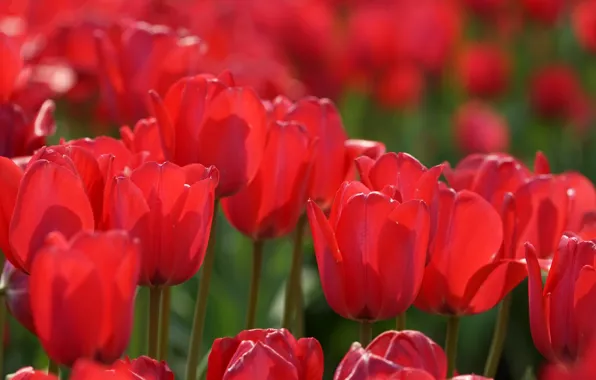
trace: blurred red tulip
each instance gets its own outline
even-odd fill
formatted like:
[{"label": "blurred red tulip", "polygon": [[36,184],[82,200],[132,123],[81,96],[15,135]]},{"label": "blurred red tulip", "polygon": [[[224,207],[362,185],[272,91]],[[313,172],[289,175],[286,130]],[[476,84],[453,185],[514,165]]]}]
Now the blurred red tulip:
[{"label": "blurred red tulip", "polygon": [[565,9],[566,4],[566,0],[522,0],[521,5],[525,11],[528,17],[536,21],[550,26],[558,21]]},{"label": "blurred red tulip", "polygon": [[16,86],[18,77],[23,67],[23,62],[20,51],[22,46],[13,38],[0,31],[0,56],[2,56],[2,69],[0,73],[0,103],[7,102],[10,98]]},{"label": "blurred red tulip", "polygon": [[505,194],[510,193],[514,193],[517,189],[531,178],[532,174],[526,166],[514,157],[506,154],[471,154],[458,163],[453,169],[447,164],[444,170],[444,174],[450,186],[457,191],[464,190],[470,190],[480,195],[486,200],[491,203],[498,212],[502,211]]},{"label": "blurred red tulip", "polygon": [[409,108],[414,108],[420,103],[424,90],[425,82],[423,72],[415,65],[398,64],[388,70],[378,82],[375,94],[379,102],[386,107]]},{"label": "blurred red tulip", "polygon": [[53,101],[47,100],[41,107],[35,116],[31,117],[18,105],[14,103],[0,103],[0,156],[9,157],[16,157],[29,155],[46,144],[46,137],[54,134],[56,127],[53,116],[53,112],[55,107]]},{"label": "blurred red tulip", "polygon": [[29,276],[23,272],[17,269],[8,261],[4,263],[4,268],[0,280],[0,285],[5,289],[6,306],[11,315],[23,326],[35,335],[35,330],[30,303],[29,280]]},{"label": "blurred red tulip", "polygon": [[459,80],[466,91],[472,96],[489,97],[497,96],[503,93],[507,86],[509,78],[510,65],[508,57],[505,52],[496,46],[486,43],[477,43],[469,46],[462,52],[459,58],[458,67]]},{"label": "blurred red tulip", "polygon": [[510,140],[509,129],[506,120],[487,105],[478,101],[471,101],[462,105],[456,113],[454,123],[454,131],[457,143],[461,150],[470,153],[478,152],[485,153],[508,150]]},{"label": "blurred red tulip", "polygon": [[139,276],[140,260],[138,244],[121,231],[111,231],[103,233],[82,232],[74,236],[68,243],[60,233],[53,233],[49,235],[44,246],[40,249],[31,269],[30,286],[31,305],[36,331],[44,349],[53,361],[71,367],[78,358],[94,359],[110,365],[121,356],[127,346],[132,328],[135,292]]},{"label": "blurred red tulip", "polygon": [[429,251],[430,261],[426,267],[421,288],[415,303],[416,308],[432,313],[454,315],[469,315],[485,312],[497,304],[527,276],[526,265],[520,261],[500,259],[497,255],[503,241],[503,229],[501,219],[497,211],[478,194],[465,190],[457,192],[444,187],[439,194],[439,205],[436,217],[437,221],[436,232],[431,238]]},{"label": "blurred red tulip", "polygon": [[592,1],[582,1],[575,5],[572,12],[572,22],[574,31],[577,38],[583,48],[591,52],[596,52],[596,3]]},{"label": "blurred red tulip", "polygon": [[76,361],[72,368],[69,380],[136,380],[143,379],[134,374],[125,367],[115,366],[115,369],[110,366],[105,366],[88,359],[83,358]]},{"label": "blurred red tulip", "polygon": [[563,236],[558,249],[555,254],[544,288],[542,284],[542,276],[535,249],[531,244],[526,244],[526,258],[528,263],[529,279],[528,287],[530,320],[530,325],[534,343],[539,352],[553,363],[570,364],[583,355],[589,344],[594,341],[594,331],[593,316],[596,311],[596,273],[595,269],[596,249],[596,244],[590,241],[584,241],[578,238]]},{"label": "blurred red tulip", "polygon": [[[442,380],[446,378],[447,366],[447,357],[440,346],[419,331],[388,331],[375,338],[365,349],[358,343],[354,343],[336,370],[334,376],[334,380],[399,379],[428,380]],[[468,379],[486,379],[482,376],[468,375],[461,375],[452,378],[461,380]]]},{"label": "blurred red tulip", "polygon": [[502,10],[504,6],[508,2],[505,0],[464,0],[463,2],[467,9],[477,15],[484,17],[491,17],[495,15],[498,11]]},{"label": "blurred red tulip", "polygon": [[356,160],[356,165],[362,182],[371,189],[391,194],[391,196],[400,202],[404,202],[416,199],[421,199],[429,206],[433,204],[438,188],[438,181],[443,169],[443,165],[438,165],[428,169],[414,157],[407,153],[401,152],[398,153],[390,152],[379,157],[376,161],[368,157],[363,156]]},{"label": "blurred red tulip", "polygon": [[59,380],[58,377],[52,374],[49,374],[45,371],[38,370],[34,370],[33,367],[24,367],[13,374],[6,377],[12,380]]},{"label": "blurred red tulip", "polygon": [[[385,152],[385,147],[382,143],[363,140],[348,140],[339,112],[333,103],[328,99],[320,99],[313,97],[308,97],[300,100],[288,109],[282,120],[295,122],[304,126],[312,137],[318,139],[316,152],[314,156],[313,177],[312,187],[309,196],[326,209],[331,205],[334,194],[343,181],[353,179],[354,167],[354,159],[360,155],[368,155],[375,159]],[[283,109],[282,102],[277,114]]]},{"label": "blurred red tulip", "polygon": [[[103,99],[114,119],[122,123],[130,123],[148,115],[146,95],[149,90],[153,89],[162,94],[173,81],[165,84],[161,83],[164,76],[173,76],[175,80],[183,76],[194,74],[197,69],[196,64],[206,48],[200,39],[193,37],[182,38],[177,33],[164,26],[151,25],[143,22],[124,22],[117,26],[114,33],[98,31],[96,35],[97,40],[96,44]],[[176,75],[172,75],[167,72],[174,60],[182,64],[181,70]]]},{"label": "blurred red tulip", "polygon": [[199,164],[193,164],[183,167],[168,162],[161,164],[154,162],[148,162],[136,169],[128,176],[115,177],[111,182],[111,187],[106,198],[106,206],[109,227],[129,231],[129,235],[140,240],[142,262],[139,286],[177,285],[186,281],[196,274],[202,264],[209,237],[214,208],[215,190],[218,180],[218,172],[214,167],[206,168]]},{"label": "blurred red tulip", "polygon": [[335,312],[348,319],[374,321],[392,318],[408,309],[416,297],[423,274],[430,227],[429,213],[426,204],[420,200],[413,200],[401,203],[380,192],[371,191],[360,182],[345,182],[338,191],[328,219],[316,203],[309,201],[307,208],[323,290],[328,303]]},{"label": "blurred red tulip", "polygon": [[564,121],[570,122],[577,128],[583,128],[590,118],[590,109],[586,94],[573,68],[562,64],[552,64],[539,70],[534,76],[532,80],[529,94],[532,107],[535,113],[541,117],[548,119],[561,119]]},{"label": "blurred red tulip", "polygon": [[323,375],[323,352],[318,341],[313,338],[304,338],[297,340],[285,329],[262,329],[241,331],[235,338],[219,338],[214,341],[208,360],[206,380],[239,380],[261,378],[296,380],[321,380]]},{"label": "blurred red tulip", "polygon": [[220,173],[220,183],[217,189],[218,197],[230,196],[244,188],[256,175],[263,156],[267,133],[267,116],[263,103],[250,88],[229,86],[221,80],[203,76],[183,78],[171,87],[162,101],[156,93],[152,93],[153,112],[159,126],[162,145],[166,159],[180,165],[195,163],[206,165],[215,165]]},{"label": "blurred red tulip", "polygon": [[133,131],[127,126],[120,127],[120,133],[122,141],[131,152],[138,154],[145,152],[147,153],[146,161],[152,161],[161,162],[165,161],[164,153],[161,144],[158,124],[154,118],[148,118],[144,119],[140,119],[135,125]]},{"label": "blurred red tulip", "polygon": [[294,229],[305,206],[311,184],[310,180],[313,154],[316,146],[316,139],[311,138],[302,126],[294,122],[277,122],[270,125],[267,143],[265,147],[263,160],[255,178],[247,187],[236,194],[222,200],[222,208],[229,222],[237,229],[254,240],[270,239],[286,235]]}]

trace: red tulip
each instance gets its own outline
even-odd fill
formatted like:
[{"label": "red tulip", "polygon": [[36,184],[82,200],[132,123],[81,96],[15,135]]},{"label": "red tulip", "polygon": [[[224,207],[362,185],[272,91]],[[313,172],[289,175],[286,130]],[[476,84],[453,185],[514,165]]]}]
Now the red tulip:
[{"label": "red tulip", "polygon": [[220,172],[220,183],[217,189],[218,197],[228,196],[238,192],[248,184],[256,175],[263,156],[267,133],[267,117],[265,109],[261,101],[251,89],[242,87],[228,87],[223,81],[203,76],[183,78],[171,87],[162,101],[156,93],[152,93],[153,112],[158,122],[165,158],[179,165],[198,163],[205,165],[215,165]]},{"label": "red tulip", "polygon": [[372,191],[359,182],[345,182],[338,191],[328,220],[317,204],[309,200],[307,208],[323,290],[328,303],[335,312],[346,318],[372,321],[392,318],[408,309],[416,297],[423,273],[430,228],[429,212],[425,203],[419,199],[401,203],[381,192]]},{"label": "red tulip", "polygon": [[364,154],[376,158],[385,151],[385,146],[381,143],[362,140],[348,140],[342,122],[340,114],[332,102],[328,99],[320,99],[312,97],[308,97],[300,100],[288,109],[283,119],[301,124],[306,128],[311,136],[318,139],[317,149],[314,156],[313,177],[313,183],[309,196],[324,208],[328,208],[338,187],[346,180],[353,180],[354,166],[354,158]]},{"label": "red tulip", "polygon": [[392,197],[401,202],[405,202],[415,199],[420,199],[424,201],[429,205],[433,203],[438,187],[438,181],[443,169],[443,165],[438,165],[428,169],[414,157],[407,153],[400,152],[400,153],[389,152],[379,157],[376,161],[366,156],[361,157],[356,160],[356,165],[362,181],[368,188],[378,191],[387,191],[391,188]]},{"label": "red tulip", "polygon": [[317,340],[313,338],[304,338],[297,340],[285,329],[270,329],[264,330],[256,329],[243,331],[233,338],[219,338],[214,341],[208,360],[207,380],[239,380],[261,378],[296,380],[321,380],[323,375],[323,352]]},{"label": "red tulip", "polygon": [[54,134],[56,128],[55,123],[53,118],[54,104],[50,99],[44,102],[35,115],[31,115],[26,112],[18,105],[14,103],[0,103],[0,156],[9,157],[16,157],[29,155],[46,144],[46,137]]},{"label": "red tulip", "polygon": [[464,88],[470,95],[475,96],[488,97],[500,95],[506,88],[509,75],[509,61],[506,53],[501,50],[497,47],[484,43],[469,46],[462,52],[459,61],[458,72],[461,83]]},{"label": "red tulip", "polygon": [[520,2],[528,16],[534,20],[547,25],[551,25],[557,22],[564,11],[566,2],[563,0],[524,0]]},{"label": "red tulip", "polygon": [[316,144],[316,140],[310,137],[305,129],[300,125],[294,122],[277,122],[270,126],[269,133],[262,163],[255,177],[248,187],[236,194],[222,200],[222,208],[229,222],[240,231],[254,240],[270,239],[286,235],[292,231],[304,209],[308,195],[312,164],[312,157]]},{"label": "red tulip", "polygon": [[121,176],[113,179],[106,203],[110,228],[127,230],[132,237],[139,239],[142,249],[141,274],[139,284],[144,286],[167,285],[177,285],[186,281],[196,274],[203,261],[209,237],[214,208],[215,190],[218,180],[218,171],[213,167],[207,168],[197,163],[182,168],[169,162],[161,164],[154,162],[148,162],[139,167],[128,176]]},{"label": "red tulip", "polygon": [[0,284],[4,287],[6,306],[11,315],[23,326],[35,335],[35,330],[30,303],[29,280],[29,276],[23,272],[17,269],[8,261],[4,263],[4,268],[0,280]]},{"label": "red tulip", "polygon": [[33,367],[24,367],[13,374],[8,376],[12,380],[58,380],[58,377],[52,374],[48,374],[46,371],[34,370]]},{"label": "red tulip", "polygon": [[594,363],[596,359],[596,345],[592,342],[590,346],[578,361],[570,365],[566,365],[561,363],[551,363],[544,367],[540,373],[539,380],[565,380],[588,379],[596,378],[596,367]]},{"label": "red tulip", "polygon": [[594,331],[593,316],[596,311],[596,273],[595,269],[596,249],[596,244],[590,241],[584,241],[578,238],[563,236],[554,257],[544,288],[542,284],[542,276],[535,249],[531,244],[526,244],[526,258],[528,263],[529,279],[528,289],[529,299],[530,325],[534,344],[541,354],[551,361],[566,364],[570,364],[583,355],[589,344],[594,341]]},{"label": "red tulip", "polygon": [[403,109],[414,108],[419,105],[424,92],[425,81],[423,72],[418,66],[411,64],[398,64],[388,70],[378,82],[375,94],[379,102],[383,105],[389,108],[399,108]]},{"label": "red tulip", "polygon": [[478,15],[485,17],[492,17],[503,8],[507,1],[501,0],[464,0],[464,3],[468,10]]},{"label": "red tulip", "polygon": [[491,203],[498,212],[502,211],[505,194],[514,192],[532,177],[532,174],[526,166],[514,157],[504,154],[473,154],[468,156],[458,163],[453,169],[448,165],[445,167],[444,174],[450,186],[457,191],[466,189],[474,192],[480,195],[486,200]]},{"label": "red tulip", "polygon": [[7,257],[11,255],[11,247],[9,241],[9,227],[15,205],[20,183],[23,176],[22,170],[10,159],[0,156],[0,187],[2,188],[2,192],[0,192],[0,249]]},{"label": "red tulip", "polygon": [[[447,365],[447,358],[441,347],[422,333],[415,331],[388,331],[375,338],[364,350],[359,343],[354,343],[351,348],[335,371],[334,380],[343,380],[390,379],[441,380],[446,379]],[[452,378],[461,380],[468,379],[485,379],[481,376],[463,375]]]},{"label": "red tulip", "polygon": [[126,233],[119,231],[102,233],[80,232],[67,242],[64,236],[59,233],[49,235],[44,246],[40,249],[31,269],[30,286],[31,305],[35,328],[42,345],[51,359],[60,364],[71,366],[79,358],[93,359],[109,364],[117,360],[127,347],[133,322],[134,300],[139,274],[139,248],[137,243],[130,239]]},{"label": "red tulip", "polygon": [[116,368],[121,368],[126,369],[142,379],[149,380],[174,380],[174,375],[165,361],[160,362],[146,356],[142,356],[135,359],[126,358],[117,362],[114,366]]},{"label": "red tulip", "polygon": [[148,115],[148,110],[146,104],[146,93],[153,88],[163,94],[163,80],[166,79],[168,87],[173,81],[168,80],[171,75],[170,70],[174,64],[180,63],[182,67],[176,79],[191,74],[197,70],[197,61],[203,54],[205,47],[202,41],[195,37],[182,38],[174,31],[164,26],[152,25],[142,22],[124,22],[117,26],[112,33],[96,32],[96,45],[103,99],[114,119],[123,123],[135,121]]},{"label": "red tulip", "polygon": [[503,229],[500,216],[494,208],[479,195],[466,190],[458,192],[447,188],[440,189],[436,231],[429,249],[430,261],[426,267],[421,288],[415,303],[416,307],[428,312],[452,315],[467,315],[481,313],[490,309],[500,302],[502,298],[520,283],[527,275],[525,264],[515,260],[507,260],[496,257],[503,240]]},{"label": "red tulip", "polygon": [[35,256],[43,244],[47,234],[53,231],[60,231],[66,238],[70,238],[81,230],[92,231],[95,225],[92,205],[82,179],[76,170],[72,161],[68,156],[56,155],[57,162],[40,159],[30,164],[21,181],[12,216],[9,229],[9,238],[11,249],[4,252],[8,260],[18,269],[29,273]]},{"label": "red tulip", "polygon": [[580,2],[574,6],[572,13],[572,24],[576,36],[583,48],[591,52],[596,52],[596,4],[592,1],[583,1],[585,2]]},{"label": "red tulip", "polygon": [[73,366],[70,376],[70,380],[136,380],[143,379],[134,374],[126,368],[122,367],[123,368],[118,367],[115,369],[110,366],[105,366],[87,359],[79,359]]},{"label": "red tulip", "polygon": [[120,132],[122,141],[131,152],[136,153],[141,153],[146,152],[147,156],[146,161],[152,161],[161,162],[165,161],[163,150],[161,144],[158,125],[154,118],[149,118],[145,119],[142,119],[137,122],[133,130],[132,130],[127,126],[120,128]]},{"label": "red tulip", "polygon": [[510,139],[509,132],[509,128],[505,120],[491,108],[483,103],[476,101],[472,101],[462,105],[455,115],[454,126],[454,131],[457,143],[460,149],[466,152],[472,152],[487,153],[495,151],[502,151],[508,148]]}]

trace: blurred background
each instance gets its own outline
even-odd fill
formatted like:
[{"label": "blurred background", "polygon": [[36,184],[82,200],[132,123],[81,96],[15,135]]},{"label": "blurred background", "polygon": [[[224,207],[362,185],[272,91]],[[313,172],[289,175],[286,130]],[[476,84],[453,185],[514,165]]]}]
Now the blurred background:
[{"label": "blurred background", "polygon": [[[350,137],[383,141],[389,151],[408,151],[429,167],[446,160],[454,165],[468,153],[507,151],[530,164],[537,149],[544,151],[554,171],[579,170],[592,180],[596,174],[594,105],[596,91],[596,0],[106,0],[0,0],[0,83],[21,59],[19,80],[3,98],[21,106],[26,117],[32,118],[46,98],[55,99],[58,131],[51,141],[103,134],[118,136],[118,128],[148,115],[144,99],[149,88],[163,94],[176,79],[193,73],[231,71],[239,84],[254,86],[264,100],[283,94],[294,100],[307,95],[330,98],[337,104]],[[236,335],[243,327],[247,304],[251,242],[230,227],[222,215],[217,227],[217,257],[210,291],[204,353],[216,337]],[[358,334],[356,323],[342,319],[329,310],[321,290],[311,244],[308,237],[303,275],[305,290],[305,334],[321,341],[325,354],[327,380]],[[526,283],[515,290],[513,312],[498,379],[530,379],[542,363],[529,334]],[[279,327],[292,250],[289,238],[267,244],[257,321],[258,327]],[[179,377],[183,373],[198,282],[197,278],[173,290],[169,364]],[[497,311],[463,319],[457,367],[461,373],[482,373]],[[25,365],[45,366],[45,357],[34,337],[10,319],[7,365],[9,373]],[[445,319],[410,309],[407,328],[420,330],[442,344],[445,331]],[[143,325],[147,294],[140,292],[137,319]],[[143,340],[134,338],[128,353],[133,357],[143,353]],[[375,324],[375,333],[394,328],[394,321]],[[0,147],[9,127],[0,115]]]}]

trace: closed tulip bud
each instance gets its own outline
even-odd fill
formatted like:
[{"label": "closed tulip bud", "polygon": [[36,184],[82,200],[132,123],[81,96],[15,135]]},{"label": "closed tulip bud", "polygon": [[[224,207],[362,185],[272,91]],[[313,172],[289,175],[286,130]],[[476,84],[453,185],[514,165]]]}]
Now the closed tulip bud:
[{"label": "closed tulip bud", "polygon": [[323,353],[320,345],[315,338],[303,338],[296,340],[286,329],[256,329],[243,331],[233,338],[219,338],[214,341],[208,360],[207,380],[222,380],[263,378],[297,380],[321,380],[323,375]]},{"label": "closed tulip bud", "polygon": [[372,191],[359,182],[345,182],[338,191],[328,219],[316,203],[309,201],[307,208],[322,286],[327,302],[335,312],[346,318],[357,320],[375,321],[395,317],[409,308],[416,296],[422,279],[430,228],[429,212],[425,203],[419,199],[401,203],[382,192]]},{"label": "closed tulip bud", "polygon": [[486,44],[475,44],[467,47],[460,56],[458,69],[459,79],[464,89],[472,96],[491,97],[500,95],[506,88],[509,77],[509,63],[507,55],[497,47]]},{"label": "closed tulip bud", "polygon": [[139,275],[140,263],[139,246],[123,231],[112,231],[104,233],[81,232],[75,235],[69,242],[59,233],[50,234],[39,251],[31,269],[30,286],[31,305],[36,333],[44,349],[52,360],[63,365],[72,366],[76,360],[82,358],[93,359],[110,365],[119,358],[127,347],[132,327],[135,295]]},{"label": "closed tulip bud", "polygon": [[472,101],[462,105],[455,115],[454,122],[454,132],[457,143],[461,150],[470,153],[485,153],[508,150],[510,141],[509,128],[504,118],[494,110],[483,103],[476,101]]},{"label": "closed tulip bud", "polygon": [[316,145],[316,140],[310,137],[305,129],[300,125],[294,122],[276,122],[270,128],[262,163],[256,176],[247,188],[232,196],[222,200],[222,208],[228,220],[237,229],[254,240],[270,239],[286,235],[292,231],[304,209],[309,191],[313,155]]},{"label": "closed tulip bud", "polygon": [[595,335],[593,320],[596,302],[596,273],[595,269],[596,245],[593,241],[584,241],[576,237],[562,236],[544,286],[542,284],[542,274],[535,249],[530,243],[526,244],[526,255],[529,277],[528,288],[530,325],[533,341],[539,352],[550,361],[566,365],[571,364],[584,355]]},{"label": "closed tulip bud", "polygon": [[128,176],[120,176],[113,179],[106,204],[110,228],[127,230],[132,237],[139,239],[141,246],[141,273],[139,284],[144,286],[177,285],[186,281],[196,274],[202,264],[209,237],[214,210],[215,190],[218,180],[218,172],[214,167],[206,168],[198,163],[182,167],[169,162],[164,163],[148,162],[136,169]]},{"label": "closed tulip bud", "polygon": [[19,370],[15,373],[11,375],[8,375],[7,379],[14,380],[58,380],[58,377],[52,374],[49,374],[45,371],[38,370],[34,370],[33,367],[26,367]]}]

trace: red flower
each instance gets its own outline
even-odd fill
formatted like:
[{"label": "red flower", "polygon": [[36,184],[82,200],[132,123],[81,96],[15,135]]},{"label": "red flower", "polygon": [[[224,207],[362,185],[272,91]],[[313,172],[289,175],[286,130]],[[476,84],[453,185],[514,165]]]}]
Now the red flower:
[{"label": "red flower", "polygon": [[317,204],[309,200],[307,208],[322,286],[328,303],[335,312],[346,318],[357,320],[380,320],[392,318],[408,309],[416,297],[423,274],[430,227],[429,213],[426,204],[419,199],[401,203],[380,192],[371,191],[360,182],[345,182],[338,191],[328,220]]},{"label": "red flower", "polygon": [[161,162],[165,161],[163,150],[161,144],[158,125],[154,118],[140,119],[135,125],[133,131],[127,126],[120,127],[120,133],[122,141],[131,152],[139,154],[147,154],[146,161],[152,161]]},{"label": "red flower", "polygon": [[174,380],[174,375],[165,361],[161,361],[161,362],[146,356],[142,356],[135,359],[126,358],[117,362],[114,366],[116,368],[123,368],[127,369],[142,379],[149,380]]},{"label": "red flower", "polygon": [[13,374],[8,376],[11,380],[58,380],[58,377],[52,374],[47,374],[46,371],[34,370],[33,367],[24,367]]},{"label": "red flower", "polygon": [[[149,90],[154,89],[161,93],[177,79],[183,76],[192,74],[196,71],[199,57],[203,55],[205,47],[200,39],[189,36],[184,38],[165,26],[152,25],[142,22],[125,22],[104,33],[98,29],[96,43],[103,99],[114,119],[122,123],[133,122],[148,115],[148,110],[146,106],[146,95]],[[178,72],[174,76],[172,71]]]},{"label": "red flower", "polygon": [[504,5],[506,4],[506,0],[464,0],[464,3],[468,10],[478,15],[485,17],[493,17],[498,11],[502,10]]},{"label": "red flower", "polygon": [[23,67],[23,62],[20,51],[21,47],[15,38],[10,37],[0,31],[0,56],[2,56],[2,69],[0,73],[0,103],[7,102],[16,87],[18,77]]},{"label": "red flower", "polygon": [[[336,370],[334,376],[334,380],[347,380],[386,379],[441,380],[446,379],[447,365],[447,357],[440,346],[419,331],[388,331],[375,338],[364,350],[359,343],[354,343]],[[481,376],[467,375],[453,377],[453,379],[485,379]]]},{"label": "red flower", "polygon": [[573,28],[576,36],[583,48],[592,52],[596,52],[596,3],[592,1],[584,1],[575,5],[572,14]]},{"label": "red flower", "polygon": [[552,65],[541,68],[535,75],[532,80],[530,90],[530,95],[531,105],[535,113],[544,118],[551,119],[561,119],[565,121],[570,121],[578,127],[584,126],[589,116],[589,107],[586,103],[587,96],[579,81],[575,72],[572,68],[565,65]]},{"label": "red flower", "polygon": [[423,72],[416,65],[410,64],[397,64],[388,70],[378,82],[375,94],[380,103],[387,107],[408,108],[412,108],[418,105],[423,94],[425,84]]},{"label": "red flower", "polygon": [[507,149],[509,145],[509,129],[505,120],[491,108],[483,103],[476,101],[471,101],[462,105],[455,115],[454,126],[455,135],[458,146],[465,152],[476,152],[487,153],[495,151],[502,151]]},{"label": "red flower", "polygon": [[596,367],[594,363],[596,359],[596,345],[592,342],[590,346],[578,361],[570,365],[562,363],[551,363],[544,367],[540,373],[539,380],[565,380],[588,379],[596,378]]},{"label": "red flower", "polygon": [[46,100],[37,113],[32,117],[28,114],[18,105],[14,103],[0,103],[0,156],[9,157],[16,157],[29,155],[46,144],[46,137],[54,134],[56,128],[55,123],[53,118],[54,104],[51,100]]},{"label": "red flower", "polygon": [[30,303],[29,280],[29,276],[23,272],[17,269],[8,261],[4,263],[4,268],[0,280],[0,285],[5,289],[6,306],[11,315],[23,326],[35,335],[35,330]]},{"label": "red flower", "polygon": [[465,90],[471,95],[475,96],[488,97],[500,95],[506,88],[509,75],[509,61],[506,53],[501,50],[496,46],[485,43],[479,43],[468,46],[462,53],[459,58],[459,65],[458,69],[459,79]]},{"label": "red flower", "polygon": [[140,285],[177,285],[186,281],[196,274],[202,263],[209,236],[214,209],[215,190],[218,180],[218,173],[214,167],[206,168],[199,164],[192,164],[182,168],[169,162],[162,164],[148,162],[139,167],[128,176],[117,177],[112,180],[110,190],[106,198],[106,208],[110,227],[129,231],[130,235],[140,240],[142,257]]},{"label": "red flower", "polygon": [[9,228],[21,180],[23,176],[23,173],[20,167],[10,159],[0,156],[0,186],[3,190],[0,194],[0,251],[2,251],[6,257],[11,256],[11,247],[9,241]]},{"label": "red flower", "polygon": [[218,197],[232,195],[246,186],[255,176],[262,160],[267,134],[267,117],[265,109],[260,99],[250,88],[228,86],[223,81],[205,76],[183,78],[171,87],[162,101],[156,93],[152,93],[153,112],[158,122],[165,158],[179,165],[198,163],[205,165],[215,165],[218,169],[221,177],[217,192]]},{"label": "red flower", "polygon": [[334,194],[344,180],[354,180],[354,159],[361,155],[367,155],[375,158],[384,153],[385,147],[382,143],[362,140],[348,140],[340,115],[334,104],[328,99],[320,99],[313,97],[308,97],[300,100],[291,107],[281,99],[276,102],[280,105],[273,115],[279,115],[283,113],[282,109],[286,108],[287,112],[283,117],[283,121],[292,121],[303,125],[308,131],[311,136],[318,139],[317,148],[314,159],[312,187],[309,196],[324,208],[328,208],[332,202]]},{"label": "red flower", "polygon": [[428,169],[414,157],[407,153],[402,152],[398,153],[390,152],[379,157],[376,161],[366,156],[361,157],[356,160],[356,165],[362,181],[368,188],[378,191],[390,193],[392,197],[400,202],[404,202],[416,199],[420,199],[427,203],[427,205],[432,205],[438,188],[438,180],[443,169],[443,165],[438,165]]},{"label": "red flower", "polygon": [[596,311],[596,273],[595,268],[596,244],[590,241],[584,241],[578,238],[563,236],[555,255],[543,290],[541,270],[537,258],[535,250],[531,244],[526,244],[526,258],[528,263],[529,279],[528,289],[529,299],[530,325],[534,344],[541,354],[551,361],[564,364],[570,364],[583,355],[589,344],[593,341],[595,329],[594,330],[593,316]]},{"label": "red flower", "polygon": [[31,269],[30,286],[31,305],[36,332],[45,350],[51,359],[61,364],[71,366],[78,358],[90,358],[109,364],[117,360],[127,347],[132,326],[135,293],[139,275],[139,247],[124,232],[112,231],[104,233],[96,233],[82,232],[74,236],[68,243],[60,232],[49,235],[44,246],[40,249]]},{"label": "red flower", "polygon": [[317,340],[313,338],[304,338],[297,340],[285,329],[270,329],[264,330],[257,329],[241,331],[235,338],[219,338],[214,341],[208,360],[207,380],[247,380],[257,378],[263,378],[297,380],[321,380],[323,375],[323,352]]},{"label": "red flower", "polygon": [[164,361],[159,362],[146,356],[142,356],[136,359],[125,358],[117,361],[112,366],[105,366],[87,359],[79,359],[74,365],[71,373],[70,380],[167,380],[174,380],[174,375],[168,366]]},{"label": "red flower", "polygon": [[521,4],[527,15],[534,20],[544,24],[551,25],[557,22],[564,10],[566,2],[563,0],[522,0]]},{"label": "red flower", "polygon": [[498,212],[502,211],[505,194],[514,192],[532,177],[532,174],[526,166],[514,157],[506,154],[473,154],[468,156],[458,163],[453,169],[448,165],[445,167],[444,174],[450,186],[457,191],[466,189],[474,192],[480,195],[486,200],[491,203]]},{"label": "red flower", "polygon": [[255,177],[248,187],[236,194],[222,200],[222,208],[229,222],[241,232],[255,240],[270,239],[286,235],[292,231],[304,209],[308,195],[309,188],[313,154],[316,143],[302,126],[294,122],[277,122],[270,126],[269,133],[262,163]]},{"label": "red flower", "polygon": [[428,312],[452,315],[466,315],[482,313],[494,307],[505,295],[519,284],[527,275],[525,264],[514,260],[506,260],[496,257],[503,240],[503,229],[500,216],[489,203],[477,194],[464,190],[456,192],[450,188],[440,189],[436,231],[432,238],[429,250],[430,261],[426,267],[421,288],[415,303],[416,307]]}]

